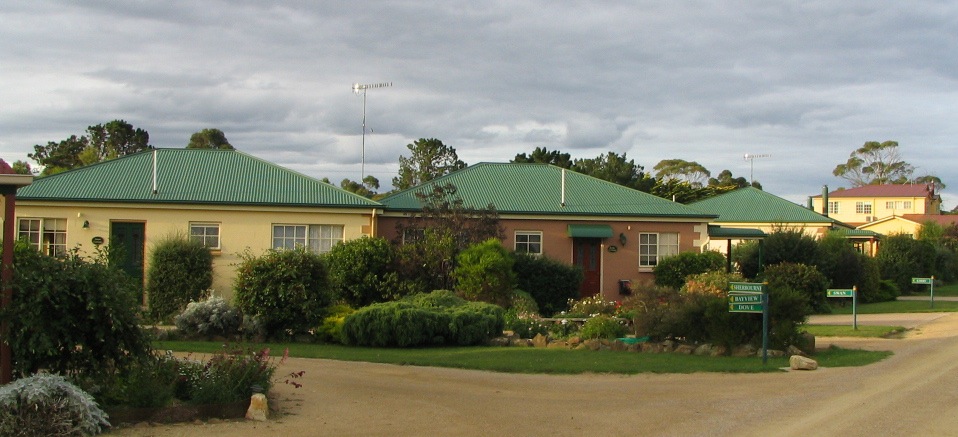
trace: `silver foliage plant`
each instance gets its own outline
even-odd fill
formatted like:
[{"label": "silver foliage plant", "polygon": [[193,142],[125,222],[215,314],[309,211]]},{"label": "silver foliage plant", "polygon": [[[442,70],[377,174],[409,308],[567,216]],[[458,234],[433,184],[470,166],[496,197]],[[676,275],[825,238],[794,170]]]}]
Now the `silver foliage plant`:
[{"label": "silver foliage plant", "polygon": [[93,397],[59,375],[44,374],[19,379],[0,388],[0,436],[84,436],[95,435],[110,427],[107,414],[100,409]]},{"label": "silver foliage plant", "polygon": [[210,336],[215,335],[228,336],[237,332],[243,322],[243,316],[239,310],[232,306],[222,297],[210,295],[206,300],[190,302],[182,313],[175,317],[174,321],[178,330],[189,335],[197,335]]}]

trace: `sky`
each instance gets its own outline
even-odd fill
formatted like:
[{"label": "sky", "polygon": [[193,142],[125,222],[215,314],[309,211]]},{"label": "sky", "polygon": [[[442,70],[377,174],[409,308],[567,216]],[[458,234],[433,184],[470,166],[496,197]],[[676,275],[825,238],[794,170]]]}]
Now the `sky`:
[{"label": "sky", "polygon": [[[958,206],[958,2],[948,1],[546,1],[219,1],[3,0],[0,11],[0,157],[6,161],[27,160],[35,145],[83,134],[88,126],[121,119],[148,131],[154,147],[185,147],[191,134],[206,128],[221,129],[236,149],[316,178],[360,180],[363,174],[376,176],[387,191],[409,144],[420,138],[436,138],[455,149],[465,163],[506,162],[539,146],[571,154],[576,159],[597,157],[610,151],[625,155],[650,172],[661,159],[683,159],[701,164],[715,175],[724,170],[759,181],[766,191],[801,204],[827,184],[831,190],[851,185],[831,172],[867,141],[898,141],[902,158],[916,167],[915,175],[936,175],[948,186],[942,191],[946,210]],[[363,97],[351,91],[354,84],[392,83],[389,87],[368,89]]]}]

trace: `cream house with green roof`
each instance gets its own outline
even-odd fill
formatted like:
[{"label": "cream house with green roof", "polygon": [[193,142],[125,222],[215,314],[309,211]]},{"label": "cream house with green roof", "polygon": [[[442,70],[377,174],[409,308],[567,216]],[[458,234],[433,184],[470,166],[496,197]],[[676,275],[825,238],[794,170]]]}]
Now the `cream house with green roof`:
[{"label": "cream house with green roof", "polygon": [[652,269],[662,257],[685,251],[699,251],[708,243],[708,225],[716,216],[639,191],[551,165],[520,163],[479,163],[424,184],[379,200],[385,207],[378,226],[378,235],[398,241],[397,224],[423,208],[415,194],[429,191],[433,184],[454,184],[466,207],[484,208],[490,204],[495,206],[505,233],[503,244],[507,249],[546,257],[582,267],[586,278],[581,291],[583,296],[600,294],[607,299],[621,299],[619,281],[653,280]]},{"label": "cream house with green roof", "polygon": [[808,235],[819,238],[829,231],[842,231],[845,237],[868,245],[861,250],[871,253],[878,234],[867,232],[853,232],[851,227],[800,205],[753,187],[745,187],[727,193],[690,204],[689,206],[704,213],[710,213],[718,216],[710,233],[712,237],[708,249],[728,253],[729,247],[744,240],[762,238],[763,234],[771,233],[778,229],[797,229]]},{"label": "cream house with green roof", "polygon": [[152,244],[167,236],[178,233],[187,234],[208,246],[214,254],[214,290],[218,295],[231,296],[235,267],[244,252],[258,255],[269,249],[302,246],[323,253],[336,243],[376,233],[376,215],[383,207],[378,203],[239,151],[196,149],[155,149],[126,156],[35,180],[33,184],[18,191],[16,209],[19,234],[45,253],[58,255],[75,247],[88,254],[101,245],[121,246],[128,255],[126,269],[135,276],[142,276],[149,268],[149,256]]}]

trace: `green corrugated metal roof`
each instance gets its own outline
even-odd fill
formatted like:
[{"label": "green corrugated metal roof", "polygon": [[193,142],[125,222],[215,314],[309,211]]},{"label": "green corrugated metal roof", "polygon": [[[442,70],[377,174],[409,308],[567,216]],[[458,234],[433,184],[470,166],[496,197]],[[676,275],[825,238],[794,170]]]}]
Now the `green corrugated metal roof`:
[{"label": "green corrugated metal roof", "polygon": [[882,234],[872,231],[868,230],[856,229],[838,229],[831,231],[846,238],[881,238]]},{"label": "green corrugated metal roof", "polygon": [[420,210],[421,204],[414,194],[429,191],[433,184],[453,183],[466,206],[480,208],[493,204],[500,214],[594,215],[599,216],[635,216],[701,218],[710,219],[714,216],[656,196],[569,170],[565,171],[565,201],[562,205],[562,168],[546,164],[513,163],[479,163],[429,182],[379,200],[388,210],[411,211]]},{"label": "green corrugated metal roof", "polygon": [[571,237],[596,238],[607,238],[612,237],[613,233],[611,226],[599,224],[569,224],[567,230],[568,236]]},{"label": "green corrugated metal roof", "polygon": [[689,206],[704,213],[718,214],[717,223],[834,223],[836,221],[789,201],[752,187],[746,187],[731,192],[690,204]]},{"label": "green corrugated metal roof", "polygon": [[156,149],[157,192],[153,194],[153,151],[145,151],[35,180],[33,184],[18,190],[17,197],[23,200],[57,200],[111,202],[309,206],[378,208],[381,204],[239,151],[200,149]]}]

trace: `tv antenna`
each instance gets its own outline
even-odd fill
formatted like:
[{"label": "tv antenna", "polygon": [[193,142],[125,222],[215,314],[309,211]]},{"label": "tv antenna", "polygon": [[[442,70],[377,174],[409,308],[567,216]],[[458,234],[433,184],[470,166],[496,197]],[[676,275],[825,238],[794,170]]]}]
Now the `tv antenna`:
[{"label": "tv antenna", "polygon": [[772,156],[769,154],[753,154],[745,153],[744,156],[744,160],[750,162],[750,184],[754,184],[754,159],[759,158],[766,158]]},{"label": "tv antenna", "polygon": [[381,82],[383,83],[365,84],[354,83],[352,87],[353,92],[358,95],[361,94],[363,98],[362,138],[361,161],[361,177],[359,183],[362,184],[365,176],[364,168],[365,164],[365,142],[366,120],[366,93],[368,89],[381,88],[392,86],[392,82]]}]

